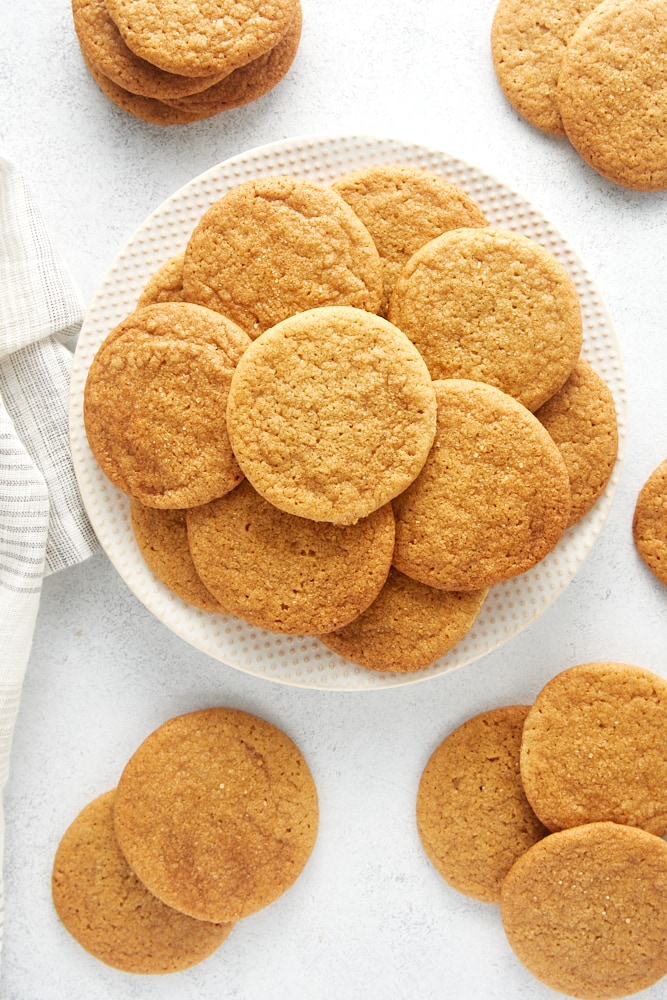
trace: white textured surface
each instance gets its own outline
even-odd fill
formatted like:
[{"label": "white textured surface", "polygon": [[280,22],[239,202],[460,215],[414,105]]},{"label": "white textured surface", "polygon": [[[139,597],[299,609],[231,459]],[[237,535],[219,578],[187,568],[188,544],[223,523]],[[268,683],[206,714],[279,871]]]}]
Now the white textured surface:
[{"label": "white textured surface", "polygon": [[[490,174],[534,204],[582,258],[612,318],[623,356],[628,400],[626,455],[609,517],[582,568],[556,601],[519,635],[483,659],[422,684],[365,692],[309,690],[282,685],[227,668],[169,631],[136,599],[104,554],[46,581],[18,722],[6,801],[6,923],[0,997],[4,1000],[203,1000],[212,996],[234,1000],[478,1000],[545,1000],[557,996],[522,970],[506,945],[496,908],[461,897],[440,880],[422,854],[414,828],[414,802],[419,775],[433,747],[450,729],[477,711],[512,702],[529,702],[547,679],[566,666],[599,658],[634,662],[667,677],[667,590],[651,577],[633,550],[630,527],[636,491],[667,452],[667,194],[637,194],[608,184],[585,166],[566,141],[539,134],[508,108],[495,82],[488,43],[494,0],[337,0],[304,0],[304,35],[295,65],[279,87],[254,105],[193,126],[161,130],[130,118],[108,103],[87,77],[76,48],[67,0],[26,0],[3,9],[0,55],[0,146],[25,172],[51,232],[89,302],[119,250],[148,215],[191,178],[246,150],[291,136],[329,133],[389,136],[446,152]],[[51,908],[49,882],[53,852],[66,825],[90,798],[114,784],[125,760],[144,736],[172,714],[211,704],[229,704],[256,712],[281,726],[300,744],[313,769],[321,797],[321,831],[311,863],[293,889],[273,906],[238,926],[218,954],[186,973],[160,979],[123,976],[89,958],[60,927]],[[665,981],[640,995],[649,1000],[664,998]]]}]

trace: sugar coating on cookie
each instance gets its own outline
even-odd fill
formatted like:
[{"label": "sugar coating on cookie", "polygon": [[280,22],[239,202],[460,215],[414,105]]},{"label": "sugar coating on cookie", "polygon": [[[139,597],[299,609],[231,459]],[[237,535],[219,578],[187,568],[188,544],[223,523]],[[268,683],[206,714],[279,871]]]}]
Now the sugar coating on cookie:
[{"label": "sugar coating on cookie", "polygon": [[437,433],[427,460],[417,479],[393,501],[396,524],[395,567],[420,581],[445,590],[471,590],[488,587],[530,569],[557,544],[569,520],[570,497],[568,472],[555,442],[533,414],[513,398],[488,384],[460,379],[435,381],[438,406]]},{"label": "sugar coating on cookie", "polygon": [[598,662],[574,666],[556,675],[538,695],[524,725],[521,753],[521,774],[526,794],[536,814],[548,828],[555,831],[591,822],[608,821],[640,827],[660,836],[667,834],[667,681],[638,666],[612,662]]},{"label": "sugar coating on cookie", "polygon": [[384,672],[410,673],[419,670],[431,664],[457,644],[469,631],[479,613],[487,591],[449,592],[429,587],[400,573],[392,566],[383,588],[368,609],[348,624],[319,637],[324,644],[346,658],[368,669]]},{"label": "sugar coating on cookie", "polygon": [[425,245],[412,256],[397,279],[389,308],[389,319],[402,329],[421,352],[434,379],[464,378],[487,382],[511,395],[534,411],[565,383],[578,357],[582,346],[582,322],[578,294],[564,266],[538,242],[508,230],[488,227],[460,229],[445,233]]},{"label": "sugar coating on cookie", "polygon": [[146,306],[166,302],[184,302],[183,291],[183,262],[184,254],[178,254],[168,260],[153,273],[141,292],[137,301],[136,310]]},{"label": "sugar coating on cookie", "polygon": [[580,520],[591,508],[603,493],[611,476],[618,453],[618,429],[614,399],[610,389],[602,378],[588,362],[580,358],[565,384],[535,414],[557,444],[567,467],[570,480],[571,500],[570,525]]},{"label": "sugar coating on cookie", "polygon": [[186,602],[209,612],[225,613],[225,609],[204,585],[194,566],[188,542],[186,519],[186,511],[181,509],[159,509],[148,507],[131,498],[130,511],[134,537],[143,557],[153,574],[170,590]]},{"label": "sugar coating on cookie", "polygon": [[601,0],[505,0],[500,0],[495,11],[491,34],[491,51],[498,81],[507,99],[519,114],[533,125],[549,134],[565,135],[557,100],[557,82],[563,55],[568,42],[583,19],[596,7]]},{"label": "sugar coating on cookie", "polygon": [[432,753],[421,775],[416,804],[417,827],[424,850],[440,875],[458,891],[486,902],[499,902],[503,879],[518,857],[548,833],[530,808],[522,788],[519,770],[519,757],[522,728],[529,706],[513,705],[484,712],[465,722],[447,736]]},{"label": "sugar coating on cookie", "polygon": [[352,525],[336,525],[287,514],[263,499],[246,480],[220,500],[189,511],[187,515],[189,546],[197,572],[208,588],[229,610],[257,627],[288,634],[310,634],[344,625],[365,611],[381,590],[390,568],[394,541],[394,519],[390,503]]},{"label": "sugar coating on cookie", "polygon": [[273,902],[293,884],[305,866],[315,844],[318,822],[317,792],[309,769],[298,747],[284,732],[262,719],[237,709],[211,707],[169,719],[143,741],[125,766],[117,788],[113,819],[118,843],[132,868],[152,893],[172,907],[203,921],[233,922]]},{"label": "sugar coating on cookie", "polygon": [[352,208],[366,226],[372,237],[382,259],[384,286],[381,314],[386,315],[396,278],[404,265],[416,250],[443,232],[456,228],[483,226],[487,225],[486,217],[473,200],[458,186],[438,175],[417,167],[375,165],[344,175],[332,185]]},{"label": "sugar coating on cookie", "polygon": [[510,946],[530,972],[551,988],[584,1000],[610,1000],[631,994],[657,983],[667,972],[667,842],[640,829],[602,821],[563,831],[544,838],[518,859],[502,884],[501,915]]},{"label": "sugar coating on cookie", "polygon": [[381,317],[347,307],[329,307],[303,312],[279,324],[251,343],[233,375],[227,411],[228,431],[237,462],[257,491],[266,499],[289,514],[341,524],[351,524],[387,503],[415,479],[427,458],[435,432],[436,410],[434,389],[424,361],[405,335]]},{"label": "sugar coating on cookie", "polygon": [[664,460],[650,475],[638,494],[632,522],[633,539],[638,553],[656,578],[667,586],[667,460]]},{"label": "sugar coating on cookie", "polygon": [[382,269],[377,249],[366,227],[337,192],[313,181],[297,177],[271,176],[254,179],[234,187],[203,214],[188,243],[184,265],[184,286],[186,298],[226,314],[254,338],[268,328],[298,312],[321,306],[347,305],[376,313],[382,298]]},{"label": "sugar coating on cookie", "polygon": [[570,40],[564,55],[558,82],[558,101],[564,127],[570,141],[590,166],[612,182],[637,190],[655,191],[667,188],[667,6],[663,0],[603,0],[583,22]]},{"label": "sugar coating on cookie", "polygon": [[233,370],[249,340],[239,328],[218,313],[185,303],[161,303],[137,310],[119,324],[101,345],[90,366],[84,391],[84,421],[90,447],[105,474],[116,487],[146,505],[161,508],[180,508],[207,502],[233,488],[243,477],[234,457],[225,428],[225,412]]},{"label": "sugar coating on cookie", "polygon": [[159,4],[148,0],[106,0],[109,12],[129,48],[143,59],[169,72],[197,77],[214,73],[227,74],[258,57],[278,43],[288,29],[294,6],[293,0],[247,0],[243,4],[232,0],[194,0],[185,4],[179,0],[161,0]]},{"label": "sugar coating on cookie", "polygon": [[65,832],[57,848],[52,873],[52,896],[56,911],[65,928],[87,952],[108,965],[125,972],[147,974],[165,974],[189,968],[212,954],[228,936],[233,925],[196,920],[166,905],[149,892],[132,871],[118,846],[114,832],[113,807],[115,794],[113,790],[98,797],[82,810]]}]

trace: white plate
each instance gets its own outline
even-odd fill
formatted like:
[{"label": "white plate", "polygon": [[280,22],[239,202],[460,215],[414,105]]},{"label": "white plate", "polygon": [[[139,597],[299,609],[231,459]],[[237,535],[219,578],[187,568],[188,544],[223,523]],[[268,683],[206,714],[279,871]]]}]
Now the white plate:
[{"label": "white plate", "polygon": [[[117,256],[95,296],[82,328],[73,364],[70,400],[70,423],[73,460],[84,504],[103,549],[127,585],[157,618],[186,641],[216,659],[242,671],[289,685],[338,690],[363,690],[415,683],[471,662],[500,647],[538,617],[560,595],[582,565],[606,519],[618,481],[625,440],[625,384],[619,348],[608,312],[583,264],[558,231],[531,204],[493,178],[443,152],[390,139],[318,136],[285,140],[244,153],[218,165],[188,183],[152,213]],[[584,330],[583,355],[607,382],[615,398],[619,430],[619,454],[609,485],[595,507],[561,539],[556,548],[531,571],[491,589],[473,628],[448,654],[417,674],[380,674],[351,664],[322,645],[316,638],[277,635],[256,629],[235,618],[205,613],[183,602],[156,580],[145,564],[133,537],[127,498],[108,482],[89,449],[83,424],[83,390],[90,363],[105,335],[134,309],[140,291],[159,265],[183,250],[194,227],[208,207],[238,183],[262,175],[293,174],[329,184],[344,173],[376,163],[413,165],[438,173],[463,188],[483,210],[490,223],[520,232],[544,245],[567,268],[580,296]]]}]

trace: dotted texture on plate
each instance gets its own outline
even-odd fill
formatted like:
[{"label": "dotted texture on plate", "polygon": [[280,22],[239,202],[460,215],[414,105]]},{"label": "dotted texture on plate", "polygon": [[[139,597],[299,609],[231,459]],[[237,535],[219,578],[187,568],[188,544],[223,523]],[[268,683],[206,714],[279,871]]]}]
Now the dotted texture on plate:
[{"label": "dotted texture on plate", "polygon": [[[581,567],[606,520],[619,478],[625,440],[625,383],[619,347],[608,312],[582,261],[553,226],[530,203],[492,177],[442,152],[396,140],[371,137],[314,136],[285,140],[241,154],[210,169],[184,186],[152,213],[121,250],[98,289],[82,327],[73,364],[70,395],[70,436],[74,466],[87,513],[107,556],[135,595],[160,621],[190,644],[221,662],[245,672],[289,685],[336,690],[367,690],[418,682],[471,662],[500,647],[537,618],[559,596]],[[378,163],[414,166],[439,174],[463,189],[479,206],[491,224],[513,230],[541,243],[566,267],[580,297],[583,325],[583,357],[598,371],[614,395],[619,429],[618,459],[606,490],[591,512],[565,533],[556,547],[532,570],[491,589],[471,630],[448,654],[415,675],[375,673],[346,661],[314,638],[277,635],[254,628],[233,617],[204,612],[183,602],[157,580],[144,562],[133,535],[128,498],[115,489],[104,476],[90,450],[83,425],[83,391],[88,369],[103,338],[134,309],[141,290],[158,267],[185,248],[190,234],[206,209],[239,183],[260,176],[283,174],[307,177],[327,185],[344,174]]]}]

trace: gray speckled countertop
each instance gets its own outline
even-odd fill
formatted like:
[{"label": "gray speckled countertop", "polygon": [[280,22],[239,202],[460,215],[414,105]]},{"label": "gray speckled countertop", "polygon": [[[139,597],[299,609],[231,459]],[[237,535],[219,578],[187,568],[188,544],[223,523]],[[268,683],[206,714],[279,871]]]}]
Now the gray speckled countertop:
[{"label": "gray speckled countertop", "polygon": [[[273,92],[252,105],[188,127],[161,129],[132,118],[108,103],[90,79],[79,56],[67,0],[26,0],[4,6],[0,50],[0,146],[21,168],[87,303],[119,249],[150,212],[191,178],[232,155],[285,137],[321,133],[389,136],[443,150],[494,175],[540,208],[581,255],[608,308],[621,346],[629,400],[626,456],[611,513],[584,566],[551,608],[513,640],[475,663],[421,684],[366,692],[331,692],[288,687],[221,665],[176,636],[145,610],[101,551],[84,564],[46,580],[15,736],[6,797],[6,914],[0,997],[5,1000],[143,1000],[154,998],[249,1000],[471,1000],[544,1000],[555,995],[520,966],[505,941],[497,908],[459,895],[436,875],[420,848],[413,818],[418,778],[431,750],[454,726],[485,708],[531,700],[549,678],[571,664],[604,659],[635,663],[667,677],[667,592],[641,564],[632,545],[631,522],[637,490],[667,452],[667,194],[639,194],[611,185],[589,169],[565,140],[543,135],[522,121],[506,103],[495,81],[488,41],[495,0],[337,0],[303,0],[303,40],[290,74]],[[107,968],[86,954],[61,928],[50,902],[50,873],[54,850],[67,824],[92,797],[113,786],[126,759],[145,736],[170,715],[213,704],[241,707],[274,721],[299,743],[313,770],[320,794],[321,829],[312,859],[294,887],[275,904],[238,925],[218,953],[189,971],[168,977],[132,977]],[[642,994],[648,1000],[664,997],[664,981]]]}]

